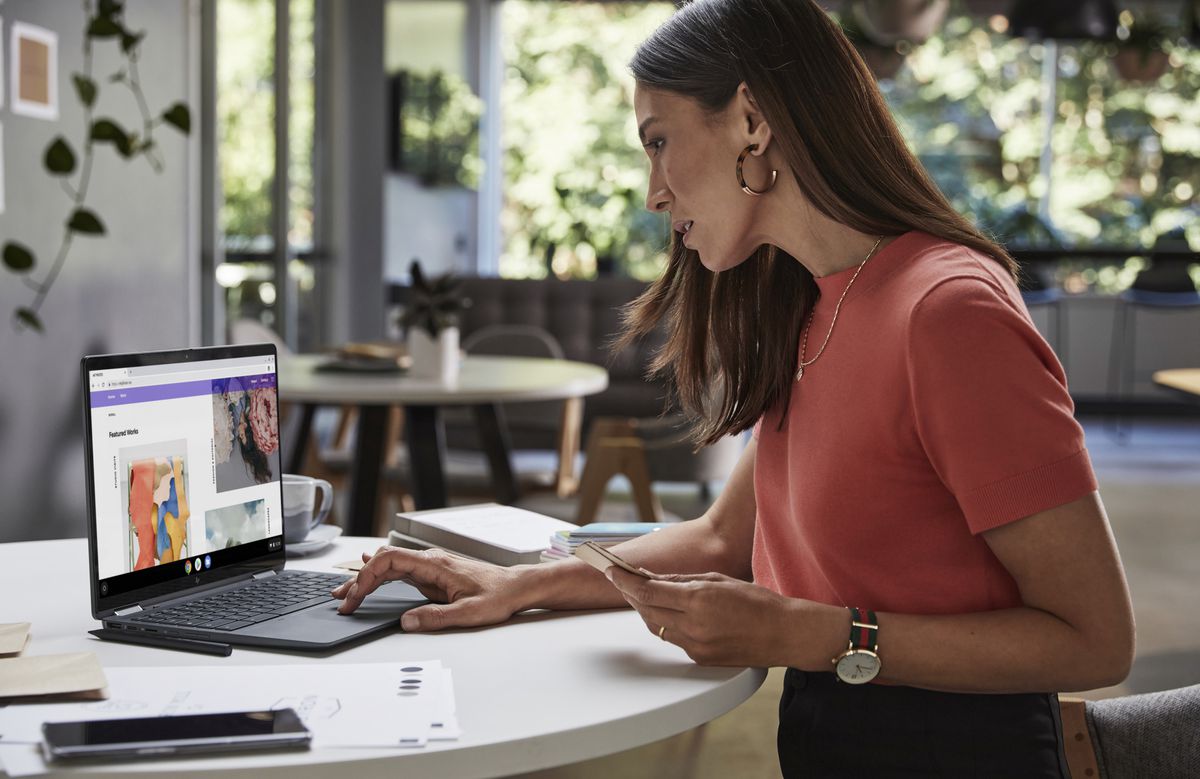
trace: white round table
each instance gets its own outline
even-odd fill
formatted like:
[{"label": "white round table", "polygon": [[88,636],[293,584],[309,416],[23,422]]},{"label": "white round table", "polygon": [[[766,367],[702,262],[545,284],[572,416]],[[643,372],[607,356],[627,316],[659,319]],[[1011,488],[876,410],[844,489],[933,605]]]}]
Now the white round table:
[{"label": "white round table", "polygon": [[[99,641],[85,633],[97,625],[89,611],[87,545],[83,539],[0,544],[0,591],[23,594],[0,600],[0,623],[32,621],[32,639],[24,655],[88,651],[96,652],[103,667],[360,663],[437,659],[453,672],[457,716],[464,735],[456,741],[432,742],[420,749],[339,748],[91,766],[81,772],[146,777],[218,775],[231,777],[297,779],[334,776],[474,779],[538,770],[619,752],[674,735],[721,716],[752,696],[766,676],[762,669],[701,667],[693,663],[677,646],[656,640],[633,610],[525,614],[497,627],[430,634],[391,633],[325,658],[237,648],[226,658]],[[380,539],[342,537],[322,555],[288,562],[289,567],[320,570],[378,547]]]},{"label": "white round table", "polygon": [[460,405],[472,407],[492,472],[498,502],[511,503],[519,496],[512,469],[507,434],[497,404],[506,403],[579,398],[605,390],[609,381],[604,368],[587,363],[553,359],[499,356],[465,356],[457,382],[447,384],[402,373],[387,374],[320,371],[316,368],[329,357],[318,355],[279,356],[278,389],[281,401],[302,404],[303,412],[288,470],[296,472],[302,463],[315,409],[320,405],[356,405],[360,408],[354,461],[351,475],[348,529],[351,534],[369,535],[376,512],[380,470],[384,455],[387,408],[396,403],[404,407],[414,503],[419,510],[444,507],[447,503],[444,473],[444,438],[438,412],[439,406]]}]

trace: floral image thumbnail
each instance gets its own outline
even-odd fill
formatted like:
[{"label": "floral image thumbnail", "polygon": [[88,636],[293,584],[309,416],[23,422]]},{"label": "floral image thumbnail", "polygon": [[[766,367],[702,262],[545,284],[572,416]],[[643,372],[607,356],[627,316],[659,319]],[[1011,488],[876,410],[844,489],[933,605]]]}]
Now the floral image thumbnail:
[{"label": "floral image thumbnail", "polygon": [[252,387],[253,377],[214,380],[212,387],[213,409],[213,439],[216,489],[220,492],[268,482],[276,478],[274,464],[279,448],[277,401],[274,386]]}]

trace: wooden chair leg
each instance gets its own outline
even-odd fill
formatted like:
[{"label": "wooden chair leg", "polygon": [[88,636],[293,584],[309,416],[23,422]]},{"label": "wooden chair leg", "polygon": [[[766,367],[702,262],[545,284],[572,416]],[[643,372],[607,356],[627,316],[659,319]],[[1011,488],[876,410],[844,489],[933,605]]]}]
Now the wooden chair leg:
[{"label": "wooden chair leg", "polygon": [[[385,537],[394,526],[393,516],[395,512],[409,512],[415,510],[415,504],[412,497],[397,482],[385,478],[381,485],[380,501],[372,532],[375,537]],[[385,468],[390,471],[399,468],[401,445],[403,441],[405,416],[403,406],[393,405],[388,409],[385,438]]]},{"label": "wooden chair leg", "polygon": [[586,458],[578,492],[579,502],[575,524],[584,525],[594,521],[607,485],[613,476],[619,473],[629,478],[634,499],[641,521],[661,521],[661,506],[652,490],[643,442],[637,434],[632,419],[596,419],[589,436]]},{"label": "wooden chair leg", "polygon": [[661,504],[653,492],[643,444],[639,437],[636,446],[626,445],[622,452],[622,472],[630,481],[633,498],[638,511],[640,522],[660,522],[662,518]]},{"label": "wooden chair leg", "polygon": [[1063,732],[1064,750],[1071,776],[1084,779],[1099,777],[1100,773],[1095,751],[1087,725],[1086,714],[1086,702],[1080,698],[1060,698],[1060,709]]},{"label": "wooden chair leg", "polygon": [[574,397],[566,400],[563,405],[559,434],[555,487],[558,498],[568,498],[579,489],[579,482],[575,472],[575,461],[580,448],[581,430],[584,406],[583,398]]},{"label": "wooden chair leg", "polygon": [[388,428],[386,436],[385,466],[389,468],[395,468],[399,466],[400,446],[403,440],[405,416],[403,406],[393,405],[388,411]]},{"label": "wooden chair leg", "polygon": [[342,407],[340,415],[335,430],[332,441],[332,448],[338,450],[342,450],[347,447],[349,434],[357,426],[358,409],[355,407]]},{"label": "wooden chair leg", "polygon": [[608,420],[596,420],[592,427],[586,451],[586,457],[577,493],[579,502],[575,522],[579,525],[585,525],[594,521],[607,484],[619,470],[619,453],[603,442],[609,437],[605,435]]},{"label": "wooden chair leg", "polygon": [[394,513],[409,513],[416,510],[415,503],[412,495],[403,490],[399,485],[390,481],[386,481],[381,484],[379,507],[372,531],[373,537],[386,538],[390,530],[394,528]]}]

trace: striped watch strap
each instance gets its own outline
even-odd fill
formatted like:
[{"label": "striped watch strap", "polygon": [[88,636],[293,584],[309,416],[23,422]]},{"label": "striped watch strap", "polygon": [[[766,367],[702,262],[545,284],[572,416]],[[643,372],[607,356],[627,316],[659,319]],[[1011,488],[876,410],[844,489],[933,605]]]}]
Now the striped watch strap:
[{"label": "striped watch strap", "polygon": [[850,646],[857,649],[866,649],[873,652],[877,650],[877,641],[878,627],[876,615],[873,611],[856,607],[850,607],[851,615]]}]

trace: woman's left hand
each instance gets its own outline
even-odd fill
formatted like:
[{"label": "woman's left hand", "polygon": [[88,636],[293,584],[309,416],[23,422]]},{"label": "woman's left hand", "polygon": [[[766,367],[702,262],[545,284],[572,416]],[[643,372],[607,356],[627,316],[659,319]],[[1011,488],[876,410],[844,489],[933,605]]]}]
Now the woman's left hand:
[{"label": "woman's left hand", "polygon": [[611,566],[605,573],[641,617],[652,634],[681,647],[695,662],[704,665],[761,667],[790,666],[808,670],[830,670],[829,661],[845,646],[849,623],[845,609],[782,596],[763,587],[717,573],[661,575],[649,580]]}]

